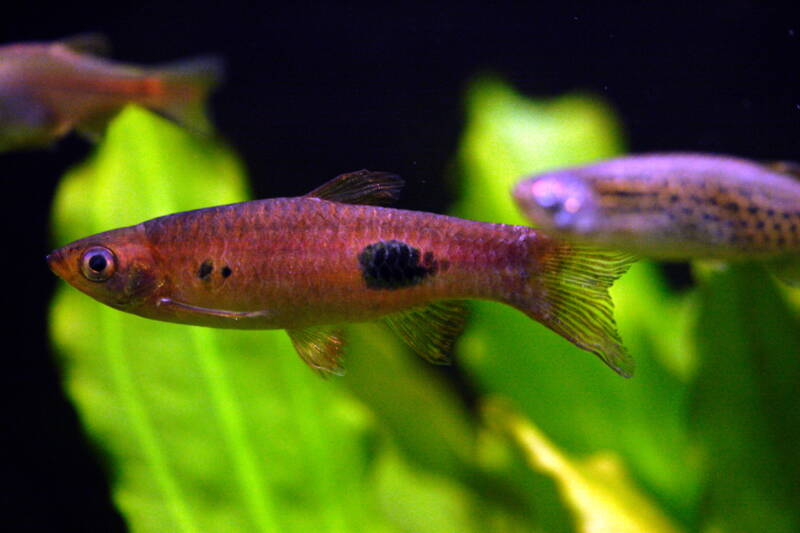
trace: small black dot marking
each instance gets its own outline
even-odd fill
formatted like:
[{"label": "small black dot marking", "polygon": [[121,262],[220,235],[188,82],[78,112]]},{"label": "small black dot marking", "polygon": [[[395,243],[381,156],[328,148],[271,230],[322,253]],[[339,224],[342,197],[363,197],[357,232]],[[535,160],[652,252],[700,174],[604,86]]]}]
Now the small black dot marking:
[{"label": "small black dot marking", "polygon": [[384,289],[391,290],[414,286],[437,272],[439,265],[432,252],[425,252],[421,257],[418,249],[414,248],[403,242],[394,240],[376,242],[365,247],[359,255],[358,259],[366,285],[371,289]]},{"label": "small black dot marking", "polygon": [[791,214],[791,213],[787,211],[783,211],[782,214],[783,219],[787,220],[790,218]]},{"label": "small black dot marking", "polygon": [[683,214],[691,216],[694,212],[693,208],[687,207],[683,207],[682,210]]},{"label": "small black dot marking", "polygon": [[724,205],[725,209],[733,213],[738,213],[740,208],[738,204],[734,202],[729,202]]},{"label": "small black dot marking", "polygon": [[798,228],[796,224],[792,224],[789,228],[789,229],[792,233],[796,233]]},{"label": "small black dot marking", "polygon": [[770,217],[774,216],[775,212],[774,209],[768,209],[767,211],[767,215]]},{"label": "small black dot marking", "polygon": [[781,228],[781,224],[779,223],[774,223],[773,225],[773,229],[776,230],[780,230]]},{"label": "small black dot marking", "polygon": [[699,204],[703,203],[703,201],[701,197],[697,195],[691,195],[690,198],[693,202],[699,205]]},{"label": "small black dot marking", "polygon": [[777,241],[777,244],[780,246],[784,246],[786,243],[786,239],[783,237],[779,237]]},{"label": "small black dot marking", "polygon": [[759,229],[763,229],[765,224],[763,220],[759,220],[756,224],[756,228]]},{"label": "small black dot marking", "polygon": [[232,269],[227,265],[226,265],[221,269],[221,274],[223,278],[228,278],[232,273]]},{"label": "small black dot marking", "polygon": [[197,276],[202,280],[206,280],[210,278],[210,276],[213,271],[213,263],[210,259],[206,259],[200,266],[197,272]]},{"label": "small black dot marking", "polygon": [[672,194],[670,197],[670,202],[673,203],[677,203],[680,199],[678,195],[676,194]]},{"label": "small black dot marking", "polygon": [[750,214],[754,214],[758,213],[760,207],[752,205],[747,209]]}]

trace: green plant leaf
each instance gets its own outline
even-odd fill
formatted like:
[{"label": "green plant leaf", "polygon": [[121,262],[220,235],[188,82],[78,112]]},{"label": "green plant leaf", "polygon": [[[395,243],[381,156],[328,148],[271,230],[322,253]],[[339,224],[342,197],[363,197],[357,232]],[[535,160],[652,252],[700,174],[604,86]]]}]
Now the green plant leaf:
[{"label": "green plant leaf", "polygon": [[582,460],[573,459],[553,445],[536,426],[514,413],[500,402],[495,400],[486,404],[487,416],[497,425],[506,430],[525,452],[531,467],[548,473],[557,480],[564,498],[574,510],[578,518],[578,531],[585,533],[611,532],[616,533],[674,533],[678,531],[666,516],[633,485],[617,455],[611,452],[602,452]]},{"label": "green plant leaf", "polygon": [[[692,520],[702,477],[698,456],[689,439],[686,420],[688,401],[686,384],[694,366],[686,335],[679,329],[690,323],[692,304],[674,297],[665,287],[653,265],[638,262],[612,289],[620,332],[638,367],[631,380],[621,379],[596,359],[511,308],[483,301],[476,305],[471,323],[459,346],[461,360],[485,391],[507,396],[557,445],[569,453],[585,455],[605,450],[618,454],[639,484],[656,496],[657,503],[684,521]],[[498,80],[486,79],[477,81],[468,93],[467,124],[458,158],[464,178],[455,214],[468,218],[509,223],[526,223],[513,204],[509,190],[523,177],[558,166],[567,166],[614,155],[623,148],[615,118],[603,103],[587,96],[573,95],[549,101],[534,101],[520,96]]]},{"label": "green plant leaf", "polygon": [[800,530],[800,509],[798,505],[798,482],[800,478],[800,456],[796,447],[800,439],[800,356],[800,321],[790,309],[774,281],[759,264],[733,264],[706,274],[700,293],[700,306],[694,332],[699,358],[697,378],[692,387],[692,432],[701,445],[708,472],[702,526],[723,531],[756,531],[787,532]]}]

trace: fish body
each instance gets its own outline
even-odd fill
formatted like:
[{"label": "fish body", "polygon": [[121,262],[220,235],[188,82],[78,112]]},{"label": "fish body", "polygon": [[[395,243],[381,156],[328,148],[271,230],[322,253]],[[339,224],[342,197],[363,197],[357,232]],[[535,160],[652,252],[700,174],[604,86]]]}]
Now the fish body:
[{"label": "fish body", "polygon": [[580,242],[629,251],[638,255],[660,259],[679,260],[703,258],[728,260],[747,259],[768,259],[794,255],[800,250],[800,180],[796,166],[790,163],[762,164],[738,158],[713,155],[676,153],[629,156],[579,167],[543,173],[524,180],[514,188],[513,196],[525,215],[537,225],[555,236]]},{"label": "fish body", "polygon": [[152,319],[222,328],[287,329],[299,353],[313,367],[324,372],[338,372],[342,337],[338,324],[383,319],[418,352],[437,363],[445,360],[465,320],[464,299],[485,299],[510,304],[600,357],[620,373],[629,376],[632,366],[615,330],[607,288],[629,265],[620,254],[597,255],[552,239],[530,228],[470,221],[447,216],[363,204],[392,196],[401,182],[392,175],[364,171],[346,174],[303,197],[259,200],[174,214],[82,239],[53,252],[48,259],[53,271],[78,289],[108,305]]},{"label": "fish body", "polygon": [[128,104],[140,105],[170,118],[196,131],[207,133],[209,126],[202,107],[208,92],[219,80],[221,73],[220,62],[213,58],[201,58],[162,68],[145,68],[116,63],[88,52],[101,52],[107,45],[100,36],[79,36],[74,39],[49,43],[24,43],[0,47],[0,150],[46,145],[76,128],[91,138],[98,137],[111,117]]}]

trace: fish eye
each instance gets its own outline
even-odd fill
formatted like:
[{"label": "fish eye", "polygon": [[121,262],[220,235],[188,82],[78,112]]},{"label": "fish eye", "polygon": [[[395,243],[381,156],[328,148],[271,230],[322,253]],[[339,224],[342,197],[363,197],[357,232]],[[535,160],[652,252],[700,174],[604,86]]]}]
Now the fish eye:
[{"label": "fish eye", "polygon": [[89,248],[85,251],[81,259],[81,272],[86,279],[97,282],[105,281],[111,277],[116,270],[116,259],[113,253],[107,248],[97,246]]}]

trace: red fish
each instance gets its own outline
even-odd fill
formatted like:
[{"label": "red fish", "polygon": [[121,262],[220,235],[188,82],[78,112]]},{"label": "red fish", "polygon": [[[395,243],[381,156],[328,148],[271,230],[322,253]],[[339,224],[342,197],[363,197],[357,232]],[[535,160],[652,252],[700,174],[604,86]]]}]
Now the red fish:
[{"label": "red fish", "polygon": [[71,285],[111,307],[157,320],[221,328],[286,329],[302,359],[320,373],[340,373],[343,342],[341,324],[383,319],[417,352],[432,362],[445,362],[464,325],[467,299],[494,300],[513,306],[582,348],[596,354],[620,375],[630,376],[634,367],[616,330],[608,288],[628,267],[632,258],[618,253],[601,252],[560,241],[527,227],[470,221],[447,216],[380,207],[393,200],[404,182],[394,175],[364,170],[340,176],[302,197],[259,200],[168,215],[133,226],[104,232],[66,245],[47,256],[51,269]]},{"label": "red fish", "polygon": [[93,54],[105,51],[107,44],[101,36],[85,35],[68,40],[51,43],[24,43],[0,47],[0,151],[46,145],[75,129],[91,138],[98,138],[109,120],[128,103],[141,105],[199,132],[208,133],[209,125],[203,110],[204,99],[221,76],[221,62],[214,58],[200,58],[162,68],[144,68],[114,63]]}]

